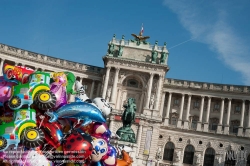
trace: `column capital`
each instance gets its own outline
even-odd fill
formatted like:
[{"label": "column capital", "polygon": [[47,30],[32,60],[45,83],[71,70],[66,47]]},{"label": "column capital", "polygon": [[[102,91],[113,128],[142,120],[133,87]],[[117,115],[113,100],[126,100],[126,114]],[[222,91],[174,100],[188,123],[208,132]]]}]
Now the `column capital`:
[{"label": "column capital", "polygon": [[221,96],[221,100],[224,101],[226,99],[222,97]]},{"label": "column capital", "polygon": [[118,71],[120,70],[120,67],[115,67],[115,70]]},{"label": "column capital", "polygon": [[111,66],[109,66],[105,67],[109,70],[111,69]]},{"label": "column capital", "polygon": [[210,99],[213,98],[211,96],[207,96],[209,100]]},{"label": "column capital", "polygon": [[5,58],[1,58],[2,62],[6,60]]},{"label": "column capital", "polygon": [[182,93],[182,96],[185,96],[187,94]]},{"label": "column capital", "polygon": [[230,101],[233,99],[231,98],[226,98]]},{"label": "column capital", "polygon": [[246,100],[244,99],[242,99],[242,101],[244,104]]},{"label": "column capital", "polygon": [[164,76],[164,74],[158,74],[160,78],[163,78]]},{"label": "column capital", "polygon": [[193,96],[191,95],[193,94],[188,94],[189,97]]},{"label": "column capital", "polygon": [[150,77],[152,77],[156,74],[151,72],[149,73],[150,75]]},{"label": "column capital", "polygon": [[204,99],[206,97],[203,95],[201,95],[201,98]]},{"label": "column capital", "polygon": [[172,94],[174,92],[169,92],[169,94]]}]

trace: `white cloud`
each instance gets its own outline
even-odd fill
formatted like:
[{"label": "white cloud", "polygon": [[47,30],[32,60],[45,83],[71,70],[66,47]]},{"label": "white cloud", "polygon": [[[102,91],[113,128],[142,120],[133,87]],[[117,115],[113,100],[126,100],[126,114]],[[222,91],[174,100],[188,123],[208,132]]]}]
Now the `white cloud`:
[{"label": "white cloud", "polygon": [[246,55],[249,54],[249,50],[243,39],[238,36],[231,26],[227,23],[228,13],[225,9],[221,9],[213,4],[203,4],[195,3],[199,1],[179,1],[165,0],[163,5],[165,5],[175,12],[178,16],[182,25],[190,32],[194,40],[207,44],[211,49],[219,54],[219,59],[232,69],[241,73],[243,78],[243,82],[248,86],[250,83],[250,72],[249,68],[250,64],[250,58]]}]

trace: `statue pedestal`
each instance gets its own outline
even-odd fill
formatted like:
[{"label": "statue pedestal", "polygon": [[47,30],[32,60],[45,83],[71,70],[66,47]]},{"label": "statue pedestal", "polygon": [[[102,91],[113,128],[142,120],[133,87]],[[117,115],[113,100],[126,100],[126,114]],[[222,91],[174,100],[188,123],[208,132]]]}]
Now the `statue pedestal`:
[{"label": "statue pedestal", "polygon": [[128,152],[130,157],[134,160],[133,161],[132,166],[139,166],[137,163],[136,154],[138,149],[138,145],[137,144],[123,141],[115,140],[111,140],[110,142],[112,145],[117,147],[118,146],[122,146],[122,145],[130,147],[132,150],[131,152]]},{"label": "statue pedestal", "polygon": [[121,141],[131,142],[132,143],[136,143],[135,133],[134,132],[131,128],[132,127],[122,127],[118,129],[116,133],[120,138]]}]

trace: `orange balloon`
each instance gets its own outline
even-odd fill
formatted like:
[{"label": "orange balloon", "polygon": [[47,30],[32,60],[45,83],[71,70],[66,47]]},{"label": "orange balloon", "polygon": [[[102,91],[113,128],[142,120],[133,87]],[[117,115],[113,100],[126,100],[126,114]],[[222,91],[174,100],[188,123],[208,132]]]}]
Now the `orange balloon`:
[{"label": "orange balloon", "polygon": [[122,152],[123,158],[121,159],[117,159],[117,165],[115,166],[132,166],[133,160],[132,159],[126,151],[122,150]]}]

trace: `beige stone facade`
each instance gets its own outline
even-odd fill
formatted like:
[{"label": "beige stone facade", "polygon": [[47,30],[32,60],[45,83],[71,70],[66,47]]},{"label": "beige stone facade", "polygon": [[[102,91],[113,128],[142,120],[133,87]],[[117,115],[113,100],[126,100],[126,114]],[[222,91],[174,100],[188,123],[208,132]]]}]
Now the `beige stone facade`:
[{"label": "beige stone facade", "polygon": [[[136,135],[137,141],[135,144],[116,141],[113,144],[125,144],[132,147],[134,151],[130,153],[134,160],[134,165],[142,166],[193,165],[207,165],[212,160],[213,165],[235,165],[240,163],[240,165],[246,165],[247,161],[244,160],[229,164],[225,161],[227,152],[250,152],[250,90],[250,86],[240,86],[170,79],[166,76],[168,71],[167,58],[164,64],[160,62],[162,52],[168,53],[166,46],[160,47],[156,44],[152,45],[145,43],[138,44],[133,41],[118,40],[114,38],[108,43],[114,45],[114,50],[112,53],[108,52],[103,58],[104,62],[104,68],[101,68],[47,56],[2,44],[0,44],[0,70],[5,62],[14,65],[23,65],[28,66],[36,70],[49,71],[69,71],[73,72],[79,81],[86,85],[86,93],[91,98],[100,96],[107,99],[113,107],[113,111],[110,116],[108,122],[111,131],[116,132],[122,125],[120,118],[124,109],[123,106],[128,98],[135,98],[137,107],[136,120],[132,127]],[[151,59],[152,51],[156,51],[158,54],[155,64]],[[120,55],[118,51],[121,46],[123,50]]]}]

